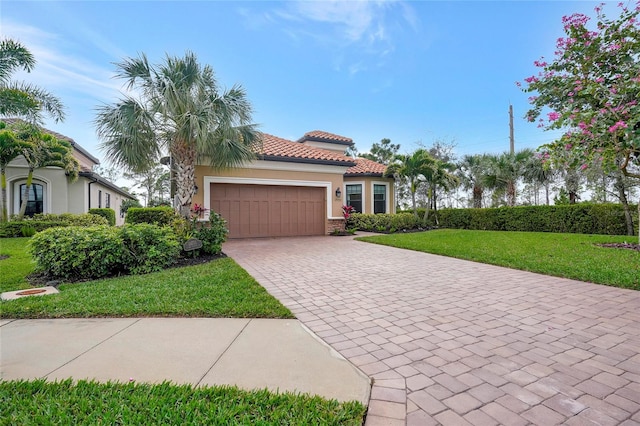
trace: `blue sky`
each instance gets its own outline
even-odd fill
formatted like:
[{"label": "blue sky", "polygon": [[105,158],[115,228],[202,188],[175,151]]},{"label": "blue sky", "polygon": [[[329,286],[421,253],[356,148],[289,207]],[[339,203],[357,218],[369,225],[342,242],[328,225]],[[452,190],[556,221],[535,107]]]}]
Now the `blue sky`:
[{"label": "blue sky", "polygon": [[[92,123],[97,105],[116,101],[122,84],[113,78],[115,62],[144,52],[153,64],[161,62],[166,54],[180,56],[188,49],[196,53],[201,62],[213,66],[221,86],[243,85],[255,109],[254,120],[262,131],[293,140],[312,130],[322,130],[353,138],[360,152],[368,151],[372,144],[385,137],[401,145],[401,152],[412,152],[419,142],[429,147],[435,140],[456,143],[456,154],[498,153],[509,149],[508,104],[514,107],[516,148],[537,147],[559,135],[545,132],[523,119],[529,97],[514,84],[537,72],[532,62],[542,56],[552,59],[556,39],[562,35],[561,16],[578,11],[592,16],[596,2],[542,1],[419,1],[344,2],[322,1],[287,2],[151,1],[1,1],[0,6],[0,29],[2,36],[19,40],[33,52],[38,62],[33,73],[15,76],[45,88],[59,97],[66,106],[67,119],[62,123],[46,122],[46,127],[71,137],[104,161]],[[614,11],[614,3],[605,9]]]}]

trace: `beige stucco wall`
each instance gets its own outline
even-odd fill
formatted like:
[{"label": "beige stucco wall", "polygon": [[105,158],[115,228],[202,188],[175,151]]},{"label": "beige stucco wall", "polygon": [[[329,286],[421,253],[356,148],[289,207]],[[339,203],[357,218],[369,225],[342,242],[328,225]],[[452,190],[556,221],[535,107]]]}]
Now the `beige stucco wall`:
[{"label": "beige stucco wall", "polygon": [[[213,179],[222,179],[227,178],[237,183],[254,184],[290,185],[295,186],[296,182],[303,186],[321,186],[327,188],[328,214],[328,219],[335,218],[342,218],[342,207],[344,198],[343,175],[347,168],[342,166],[324,166],[312,164],[296,163],[286,163],[263,161],[257,161],[243,168],[236,168],[219,171],[215,171],[206,166],[196,166],[196,180],[199,190],[193,199],[193,203],[203,204],[208,208],[206,201],[208,190],[208,183]],[[340,198],[336,197],[335,192],[339,187],[342,193]],[[267,167],[280,167],[280,170],[267,169]]]},{"label": "beige stucco wall", "polygon": [[346,203],[346,185],[351,184],[363,184],[363,213],[374,213],[373,204],[373,192],[374,184],[385,184],[387,187],[387,204],[386,213],[395,213],[395,201],[394,180],[389,178],[374,177],[365,177],[344,177],[344,187],[342,188],[343,196]]}]

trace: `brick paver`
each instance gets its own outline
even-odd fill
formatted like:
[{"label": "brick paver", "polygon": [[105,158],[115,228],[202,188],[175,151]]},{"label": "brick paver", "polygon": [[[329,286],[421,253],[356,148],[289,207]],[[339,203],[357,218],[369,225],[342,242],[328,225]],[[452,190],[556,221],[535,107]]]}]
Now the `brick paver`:
[{"label": "brick paver", "polygon": [[640,420],[640,292],[575,281],[355,241],[348,237],[310,237],[306,238],[240,240],[226,242],[223,249],[297,316],[304,324],[374,380],[367,424],[467,424],[479,425],[576,424],[634,424]]}]

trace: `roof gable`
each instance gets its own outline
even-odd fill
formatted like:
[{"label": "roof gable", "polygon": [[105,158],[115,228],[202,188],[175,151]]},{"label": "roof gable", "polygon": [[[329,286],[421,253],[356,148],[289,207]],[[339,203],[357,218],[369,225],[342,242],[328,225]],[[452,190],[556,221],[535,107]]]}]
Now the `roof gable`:
[{"label": "roof gable", "polygon": [[349,146],[353,144],[353,140],[350,138],[319,130],[314,130],[307,133],[296,142],[303,143],[307,141],[313,141],[320,142],[331,143]]},{"label": "roof gable", "polygon": [[354,160],[356,164],[345,171],[345,176],[376,176],[383,177],[386,170],[387,166],[383,164],[364,158],[356,158]]},{"label": "roof gable", "polygon": [[258,153],[258,157],[263,160],[301,162],[347,166],[347,167],[355,165],[355,160],[339,153],[309,146],[271,135],[262,133],[262,145]]}]

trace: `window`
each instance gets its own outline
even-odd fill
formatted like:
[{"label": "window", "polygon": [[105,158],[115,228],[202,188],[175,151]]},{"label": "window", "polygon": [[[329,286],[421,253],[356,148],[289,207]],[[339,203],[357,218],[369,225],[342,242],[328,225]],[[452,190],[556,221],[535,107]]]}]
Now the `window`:
[{"label": "window", "polygon": [[[44,188],[42,184],[33,183],[29,189],[28,198],[25,214],[25,216],[29,216],[31,217],[36,214],[44,213]],[[19,184],[19,200],[18,209],[22,204],[23,200],[24,192],[26,188],[26,184]]]},{"label": "window", "polygon": [[386,185],[378,185],[374,184],[374,214],[381,213],[386,213]]},{"label": "window", "polygon": [[110,208],[110,195],[109,193],[105,193],[105,208]]},{"label": "window", "polygon": [[354,208],[356,212],[361,213],[363,212],[362,207],[362,184],[354,184],[352,185],[346,185],[346,205],[350,206]]},{"label": "window", "polygon": [[102,192],[100,189],[98,192],[98,208],[102,208]]}]

